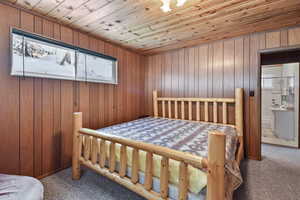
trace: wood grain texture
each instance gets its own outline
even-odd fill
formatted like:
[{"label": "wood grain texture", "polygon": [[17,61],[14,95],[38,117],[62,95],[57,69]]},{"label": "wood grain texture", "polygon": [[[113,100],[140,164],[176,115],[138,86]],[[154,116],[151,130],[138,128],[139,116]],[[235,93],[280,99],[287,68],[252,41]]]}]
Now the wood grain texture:
[{"label": "wood grain texture", "polygon": [[109,170],[111,173],[115,171],[116,164],[115,149],[115,143],[112,142],[110,145],[109,156],[110,154],[109,159]]},{"label": "wood grain texture", "polygon": [[19,26],[20,22],[19,19],[20,11],[10,7],[4,6],[0,4],[0,25],[1,33],[2,37],[0,37],[0,46],[2,50],[0,52],[0,61],[1,59],[0,68],[0,97],[1,101],[0,105],[1,115],[0,113],[1,127],[1,132],[0,136],[1,140],[0,151],[0,157],[3,159],[0,163],[0,170],[2,173],[6,173],[13,174],[11,173],[20,174],[20,144],[19,146],[20,138],[20,122],[19,118],[20,114],[20,108],[19,110],[20,102],[19,93],[20,91],[19,78],[8,76],[10,72],[10,68],[9,51],[5,50],[9,47],[10,26]]},{"label": "wood grain texture", "polygon": [[[79,131],[82,127],[82,113],[74,113],[73,116],[73,136],[72,138],[74,146],[72,150],[72,176],[73,180],[78,180],[80,177],[80,165],[79,158],[83,157],[82,156],[82,150],[83,144],[82,144],[84,136],[80,135]],[[95,139],[97,142],[97,138],[95,138]],[[94,147],[93,150],[95,150]],[[94,141],[94,139],[92,140]],[[95,152],[97,152],[96,150]]]},{"label": "wood grain texture", "polygon": [[[195,97],[234,97],[234,88],[240,87],[244,88],[244,117],[245,125],[244,130],[245,150],[247,155],[251,158],[260,159],[260,141],[259,118],[254,116],[258,116],[259,112],[258,108],[259,102],[258,77],[259,64],[258,51],[262,49],[278,47],[286,47],[300,44],[300,27],[291,27],[283,29],[245,35],[235,38],[217,41],[212,43],[202,44],[198,46],[171,51],[147,56],[146,59],[150,61],[146,63],[146,76],[149,84],[146,84],[146,98],[151,98],[152,87],[150,82],[155,78],[156,82],[161,81],[161,84],[156,86],[159,96],[168,96],[165,94],[178,94],[177,97],[190,97],[192,94]],[[163,63],[163,57],[166,55],[179,55],[177,59],[171,59],[169,65],[178,67],[181,73],[171,73],[173,68],[170,70],[165,69],[162,64],[160,74],[155,74],[150,71],[155,67],[156,63]],[[213,120],[213,104],[209,103],[207,106],[202,102],[200,109],[209,108],[207,113],[199,117],[204,121],[206,117],[208,121]],[[232,124],[235,122],[234,109],[234,105],[227,103],[227,121]],[[172,87],[171,82],[163,81],[167,79],[178,79],[181,83],[177,89]],[[219,122],[223,121],[223,114],[222,105],[218,105],[217,116]],[[188,105],[185,105],[183,111],[179,101],[179,116],[187,113]],[[255,93],[255,98],[250,100],[249,93],[252,89]],[[147,113],[152,115],[152,110],[147,107]],[[150,62],[155,58],[160,60],[154,62]],[[145,102],[152,100],[146,99]],[[165,68],[168,68],[166,64]]]},{"label": "wood grain texture", "polygon": [[[42,142],[42,91],[42,79],[36,78],[34,80],[34,133],[34,176],[38,176],[42,175],[42,147],[43,149]],[[43,19],[39,17],[35,16],[34,20],[35,20],[34,28],[34,32],[41,34],[43,33]]]},{"label": "wood grain texture", "polygon": [[225,167],[224,169],[225,161],[225,137],[224,133],[215,131],[210,133],[208,139],[208,165],[207,192],[207,200],[212,200],[217,199],[224,200],[225,194],[224,180],[225,172]]},{"label": "wood grain texture", "polygon": [[[0,173],[20,174],[40,177],[70,166],[72,155],[72,113],[79,110],[84,112],[83,119],[85,127],[96,128],[104,127],[104,125],[113,124],[137,118],[144,115],[144,70],[143,61],[145,57],[127,50],[107,43],[97,38],[82,33],[44,18],[29,13],[0,3],[0,24],[1,32],[0,44],[1,48],[0,55],[1,60],[0,67],[0,94],[1,100],[0,109],[1,129],[0,140],[4,142],[0,147],[0,155],[2,159],[0,166]],[[11,26],[17,27],[71,44],[76,45],[119,58],[119,84],[115,86],[101,84],[48,79],[15,77],[9,76],[10,70],[9,40]]]},{"label": "wood grain texture", "polygon": [[100,156],[99,160],[100,158],[99,163],[100,167],[103,168],[105,166],[106,158],[106,141],[102,139],[101,138],[100,145],[100,153],[99,158]]},{"label": "wood grain texture", "polygon": [[127,149],[125,145],[122,145],[120,151],[120,168],[119,173],[120,177],[125,177],[127,168]]},{"label": "wood grain texture", "polygon": [[179,173],[179,200],[186,200],[188,195],[188,187],[189,183],[188,176],[188,165],[185,163],[181,162],[180,164]]},{"label": "wood grain texture", "polygon": [[[33,92],[33,78],[20,78],[20,118],[23,120],[20,120],[20,173],[26,175],[32,176],[34,174],[33,169],[34,162],[33,159],[33,129],[34,131],[33,125],[34,120],[33,113],[34,108],[33,101],[34,103]],[[25,12],[21,12],[21,21],[20,26],[28,31],[34,31],[34,16]]]},{"label": "wood grain texture", "polygon": [[288,44],[291,45],[299,45],[300,43],[300,34],[299,36],[300,31],[300,27],[295,27],[297,28],[292,28],[288,30]]},{"label": "wood grain texture", "polygon": [[162,157],[161,163],[160,174],[160,194],[164,200],[165,199],[169,196],[168,195],[169,190],[168,192],[169,182],[168,184],[169,178],[169,159],[166,157]]},{"label": "wood grain texture", "polygon": [[[72,145],[71,141],[72,135],[72,121],[69,116],[72,116],[73,110],[73,104],[68,103],[70,102],[74,102],[75,101],[74,94],[73,82],[72,81],[68,81],[62,80],[61,83],[61,137],[61,163],[63,167],[65,167],[69,166],[71,162],[72,152]],[[68,43],[73,43],[73,33],[71,29],[63,27],[61,27],[61,40]]]},{"label": "wood grain texture", "polygon": [[[198,44],[234,37],[259,31],[263,31],[285,27],[292,26],[300,22],[300,4],[298,0],[275,0],[271,1],[259,0],[252,1],[236,0],[232,0],[224,1],[220,0],[208,1],[186,1],[185,5],[181,7],[176,7],[172,1],[172,12],[165,13],[160,10],[161,1],[113,0],[115,1],[81,0],[76,1],[68,0],[63,1],[45,0],[19,0],[17,1],[7,0],[4,2],[12,2],[12,5],[17,5],[38,13],[49,18],[57,20],[64,24],[103,38],[126,47],[137,50],[146,54],[150,54],[173,49],[191,46]],[[273,37],[279,37],[274,34]]]},{"label": "wood grain texture", "polygon": [[138,183],[139,179],[139,173],[138,175],[139,171],[139,150],[136,148],[134,148],[132,152],[132,171],[131,180],[133,184],[134,182],[134,184]]},{"label": "wood grain texture", "polygon": [[92,164],[96,164],[98,159],[97,157],[98,155],[99,145],[98,140],[97,138],[93,138],[92,141],[91,156],[91,160]]},{"label": "wood grain texture", "polygon": [[152,189],[153,181],[153,154],[149,152],[147,152],[146,158],[146,162],[145,177],[145,181],[144,186],[146,190],[150,190]]}]

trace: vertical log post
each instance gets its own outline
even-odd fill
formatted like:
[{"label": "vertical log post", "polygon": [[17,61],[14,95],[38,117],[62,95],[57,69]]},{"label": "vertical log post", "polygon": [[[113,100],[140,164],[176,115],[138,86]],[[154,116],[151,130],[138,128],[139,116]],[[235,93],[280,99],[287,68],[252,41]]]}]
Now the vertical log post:
[{"label": "vertical log post", "polygon": [[101,138],[100,145],[100,157],[99,164],[101,168],[104,168],[105,167],[106,157],[106,141],[102,139]]},{"label": "vertical log post", "polygon": [[196,103],[196,120],[199,121],[200,121],[200,103],[198,100]]},{"label": "vertical log post", "polygon": [[184,105],[185,105],[184,101],[181,101],[181,119],[184,120],[185,118],[185,110]]},{"label": "vertical log post", "polygon": [[96,164],[97,163],[98,149],[98,139],[95,137],[93,137],[92,142],[92,147],[91,156],[91,160],[92,164]]},{"label": "vertical log post", "polygon": [[243,136],[243,89],[241,88],[237,88],[235,92],[235,121],[236,127],[238,134],[238,136]]},{"label": "vertical log post", "polygon": [[85,135],[84,138],[84,150],[83,155],[85,160],[89,160],[90,159],[91,145],[92,137],[87,135]]},{"label": "vertical log post", "polygon": [[208,170],[207,191],[207,200],[224,200],[225,198],[224,180],[225,172],[225,134],[221,132],[215,131],[214,132],[210,132],[208,140]]},{"label": "vertical log post", "polygon": [[156,90],[154,90],[153,93],[153,105],[154,117],[158,117],[158,99],[157,101],[158,95]]},{"label": "vertical log post", "polygon": [[192,101],[189,101],[188,104],[188,110],[189,120],[192,120]]},{"label": "vertical log post", "polygon": [[206,100],[204,103],[205,117],[205,122],[208,122],[209,120],[209,110],[208,103]]},{"label": "vertical log post", "polygon": [[122,145],[120,151],[120,168],[119,173],[120,177],[123,177],[121,178],[125,177],[126,173],[127,163],[127,147],[124,145]]},{"label": "vertical log post", "polygon": [[163,99],[162,104],[162,117],[165,118],[166,114],[165,106],[165,102]]},{"label": "vertical log post", "polygon": [[133,149],[132,158],[132,167],[131,182],[135,184],[139,181],[139,150],[136,148]]},{"label": "vertical log post", "polygon": [[80,162],[79,160],[80,156],[79,152],[81,152],[81,148],[80,135],[79,131],[82,127],[82,113],[80,112],[75,112],[73,115],[73,146],[72,165],[72,176],[73,180],[77,180],[80,179]]},{"label": "vertical log post", "polygon": [[178,119],[178,103],[176,99],[174,103],[175,105],[175,112],[174,110],[175,114],[175,119]]},{"label": "vertical log post", "polygon": [[145,179],[145,181],[144,186],[146,190],[150,191],[152,189],[153,175],[153,154],[149,152],[147,152],[146,161]]},{"label": "vertical log post", "polygon": [[223,107],[222,105],[223,112],[222,110],[223,118],[222,116],[223,120],[223,124],[227,124],[227,103],[225,102],[223,102]]},{"label": "vertical log post", "polygon": [[113,142],[110,143],[109,159],[109,170],[112,174],[115,170],[116,160],[115,156],[116,158],[115,149],[115,143]]},{"label": "vertical log post", "polygon": [[166,157],[162,157],[161,163],[160,180],[160,194],[163,199],[166,199],[168,196],[168,189],[169,173],[169,159]]},{"label": "vertical log post", "polygon": [[243,128],[244,130],[243,123],[243,95],[243,89],[241,88],[237,88],[235,92],[235,123],[239,139],[239,143],[238,156],[237,154],[238,160],[237,158],[238,164],[244,158],[244,154],[243,137]]},{"label": "vertical log post", "polygon": [[215,100],[215,102],[213,102],[213,122],[216,123],[218,122],[218,104]]},{"label": "vertical log post", "polygon": [[172,111],[171,106],[171,102],[169,99],[168,104],[168,118],[172,118]]},{"label": "vertical log post", "polygon": [[180,163],[179,180],[179,200],[186,200],[188,196],[188,188],[189,184],[188,179],[188,165],[186,163],[182,162]]}]

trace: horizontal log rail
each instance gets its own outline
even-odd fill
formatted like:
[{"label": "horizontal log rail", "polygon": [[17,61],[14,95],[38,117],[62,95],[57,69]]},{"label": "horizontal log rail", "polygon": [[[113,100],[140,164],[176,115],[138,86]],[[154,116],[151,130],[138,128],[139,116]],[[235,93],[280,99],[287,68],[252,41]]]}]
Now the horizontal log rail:
[{"label": "horizontal log rail", "polygon": [[[202,157],[193,155],[189,153],[185,153],[181,151],[174,150],[169,148],[156,145],[142,142],[129,139],[109,134],[99,132],[95,130],[85,128],[81,128],[79,131],[80,134],[86,136],[90,136],[118,144],[125,145],[125,146],[140,150],[154,154],[181,162],[184,162],[196,168],[201,169],[206,169],[207,167],[207,159]],[[85,148],[89,148],[88,146]]]},{"label": "horizontal log rail", "polygon": [[180,101],[191,102],[219,102],[234,103],[235,101],[235,99],[233,98],[188,98],[190,97],[184,98],[180,98],[164,97],[159,97],[158,96],[157,101],[167,101],[165,102],[171,101],[175,101],[182,102]]},{"label": "horizontal log rail", "polygon": [[106,168],[101,168],[97,165],[94,165],[90,162],[88,162],[84,160],[81,158],[80,160],[81,164],[102,175],[107,177],[111,180],[123,186],[128,188],[128,189],[133,191],[149,200],[167,200],[163,198],[159,194],[151,190],[150,191],[146,190],[146,189],[143,184],[137,183],[132,183],[130,178],[126,177],[120,177],[119,174],[114,172],[112,173]]},{"label": "horizontal log rail", "polygon": [[[180,114],[179,111],[181,112],[181,120],[198,121],[211,122],[219,124],[229,124],[227,119],[228,111],[228,104],[232,104],[236,103],[237,98],[193,98],[187,97],[189,98],[158,97],[157,91],[153,91],[154,114],[155,118],[159,116],[159,103],[161,103],[161,117],[165,118],[178,119]],[[222,108],[222,120],[218,119],[219,106],[223,107]],[[209,121],[209,112],[213,112],[213,119]],[[201,113],[203,113],[204,118],[205,119],[201,120]],[[212,111],[210,111],[209,105],[213,106],[212,107]],[[181,108],[182,109],[178,109],[178,103]],[[187,111],[187,117],[185,113],[186,113]]]}]

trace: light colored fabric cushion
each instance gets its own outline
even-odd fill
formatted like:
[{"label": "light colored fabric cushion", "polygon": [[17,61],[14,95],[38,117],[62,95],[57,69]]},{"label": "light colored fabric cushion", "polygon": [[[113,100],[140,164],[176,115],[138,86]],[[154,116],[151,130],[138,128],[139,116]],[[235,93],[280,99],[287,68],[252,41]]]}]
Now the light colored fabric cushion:
[{"label": "light colored fabric cushion", "polygon": [[44,191],[43,186],[40,181],[34,178],[26,176],[8,175],[4,174],[0,174],[0,200],[42,200],[43,198]]}]

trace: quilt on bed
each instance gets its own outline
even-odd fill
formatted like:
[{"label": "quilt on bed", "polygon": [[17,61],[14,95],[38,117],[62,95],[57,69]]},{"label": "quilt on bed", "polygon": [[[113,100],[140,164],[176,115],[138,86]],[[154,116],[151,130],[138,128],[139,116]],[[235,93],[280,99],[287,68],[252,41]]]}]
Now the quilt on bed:
[{"label": "quilt on bed", "polygon": [[[162,118],[156,118],[148,117],[100,129],[98,131],[108,134],[116,135],[122,137],[153,144],[166,147],[184,152],[186,152],[203,157],[207,157],[208,149],[208,133],[214,130],[223,131],[226,135],[226,178],[225,176],[226,184],[227,197],[231,196],[232,192],[241,184],[242,180],[238,165],[234,162],[237,143],[237,136],[235,128],[231,126],[213,124],[211,123],[186,121],[187,120],[177,120]],[[206,185],[207,181],[206,173],[198,169],[189,166],[189,180],[190,184],[189,191],[198,194]],[[179,183],[179,162],[170,159],[169,163],[170,179],[170,183],[177,184]],[[154,155],[154,167],[153,172],[154,176],[159,177],[160,173],[160,163],[161,157],[157,155]],[[146,152],[140,151],[140,170],[145,172],[145,166]],[[128,165],[131,166],[132,148],[127,151],[128,157]],[[116,160],[120,161],[120,146],[116,146]]]}]

